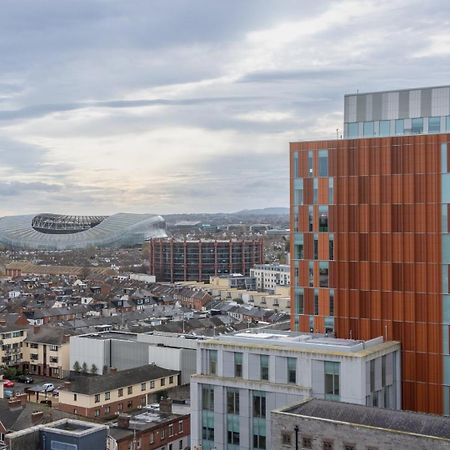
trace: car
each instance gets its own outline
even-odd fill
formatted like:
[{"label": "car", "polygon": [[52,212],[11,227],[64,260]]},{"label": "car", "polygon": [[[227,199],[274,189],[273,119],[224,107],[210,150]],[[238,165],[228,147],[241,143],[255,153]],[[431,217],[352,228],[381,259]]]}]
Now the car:
[{"label": "car", "polygon": [[52,383],[45,383],[42,385],[43,391],[48,392],[52,392],[55,388],[54,384]]},{"label": "car", "polygon": [[7,388],[13,388],[15,384],[14,382],[8,379],[3,379],[3,386]]},{"label": "car", "polygon": [[34,380],[33,379],[31,376],[25,375],[21,375],[17,377],[17,381],[21,383],[30,384],[32,384]]},{"label": "car", "polygon": [[11,389],[4,389],[4,398],[8,399],[14,396],[14,391]]}]

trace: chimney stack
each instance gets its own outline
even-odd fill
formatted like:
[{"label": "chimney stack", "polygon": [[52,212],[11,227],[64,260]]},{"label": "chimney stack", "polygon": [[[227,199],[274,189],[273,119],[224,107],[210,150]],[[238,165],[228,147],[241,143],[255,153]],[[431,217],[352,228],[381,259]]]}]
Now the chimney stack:
[{"label": "chimney stack", "polygon": [[126,414],[122,414],[118,416],[118,426],[119,428],[128,429],[129,427],[130,418],[131,416]]},{"label": "chimney stack", "polygon": [[14,397],[8,400],[8,406],[10,410],[14,410],[22,408],[21,400],[17,398]]},{"label": "chimney stack", "polygon": [[160,412],[162,413],[171,414],[172,412],[172,399],[170,398],[161,398],[160,403]]},{"label": "chimney stack", "polygon": [[36,425],[38,423],[42,420],[44,414],[43,411],[34,411],[36,412],[32,412],[31,417],[32,425]]}]

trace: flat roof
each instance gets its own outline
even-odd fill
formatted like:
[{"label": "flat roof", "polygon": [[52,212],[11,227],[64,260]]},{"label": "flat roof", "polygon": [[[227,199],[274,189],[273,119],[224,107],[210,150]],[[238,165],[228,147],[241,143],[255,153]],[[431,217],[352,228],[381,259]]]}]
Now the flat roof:
[{"label": "flat roof", "polygon": [[203,344],[226,344],[238,346],[250,346],[269,347],[279,347],[289,350],[321,351],[325,352],[346,353],[352,353],[356,356],[365,356],[360,353],[369,354],[379,350],[383,347],[388,348],[400,344],[396,341],[389,341],[385,342],[382,336],[367,341],[347,339],[340,339],[320,334],[300,333],[296,332],[273,330],[259,330],[252,329],[245,332],[240,332],[233,335],[220,336],[209,340],[203,341]]},{"label": "flat roof", "polygon": [[303,417],[314,418],[335,422],[359,425],[378,428],[391,432],[401,432],[424,436],[440,438],[450,440],[450,418],[442,416],[406,411],[372,407],[348,403],[317,399],[309,399],[299,404],[286,408],[279,409],[276,412]]},{"label": "flat roof", "polygon": [[438,86],[434,86],[418,87],[407,88],[378,91],[360,92],[344,94],[344,97],[352,96],[382,93],[402,92],[407,91],[412,91],[428,89],[433,89],[446,88],[450,87],[450,85],[442,85]]}]

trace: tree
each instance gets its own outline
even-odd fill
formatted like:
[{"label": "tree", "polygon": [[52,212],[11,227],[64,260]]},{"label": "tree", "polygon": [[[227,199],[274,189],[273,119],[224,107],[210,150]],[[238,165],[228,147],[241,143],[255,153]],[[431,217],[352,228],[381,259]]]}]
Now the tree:
[{"label": "tree", "polygon": [[73,370],[78,373],[81,371],[81,367],[78,361],[74,361],[76,362],[73,365]]},{"label": "tree", "polygon": [[91,374],[96,375],[98,373],[98,369],[96,365],[94,364],[92,364],[90,372]]},{"label": "tree", "polygon": [[88,372],[88,367],[86,362],[83,362],[81,369],[81,371],[83,374],[87,374]]}]

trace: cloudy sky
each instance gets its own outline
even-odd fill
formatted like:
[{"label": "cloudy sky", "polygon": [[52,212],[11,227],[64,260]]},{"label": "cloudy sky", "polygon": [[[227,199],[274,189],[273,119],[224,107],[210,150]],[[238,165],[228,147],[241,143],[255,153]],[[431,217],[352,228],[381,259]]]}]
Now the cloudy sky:
[{"label": "cloudy sky", "polygon": [[29,0],[1,0],[0,23],[0,215],[42,212],[78,214],[107,214],[120,211],[165,213],[235,211],[240,209],[288,205],[288,142],[294,140],[336,137],[336,128],[342,127],[343,94],[352,92],[450,84],[450,2],[446,0],[319,0]]}]

